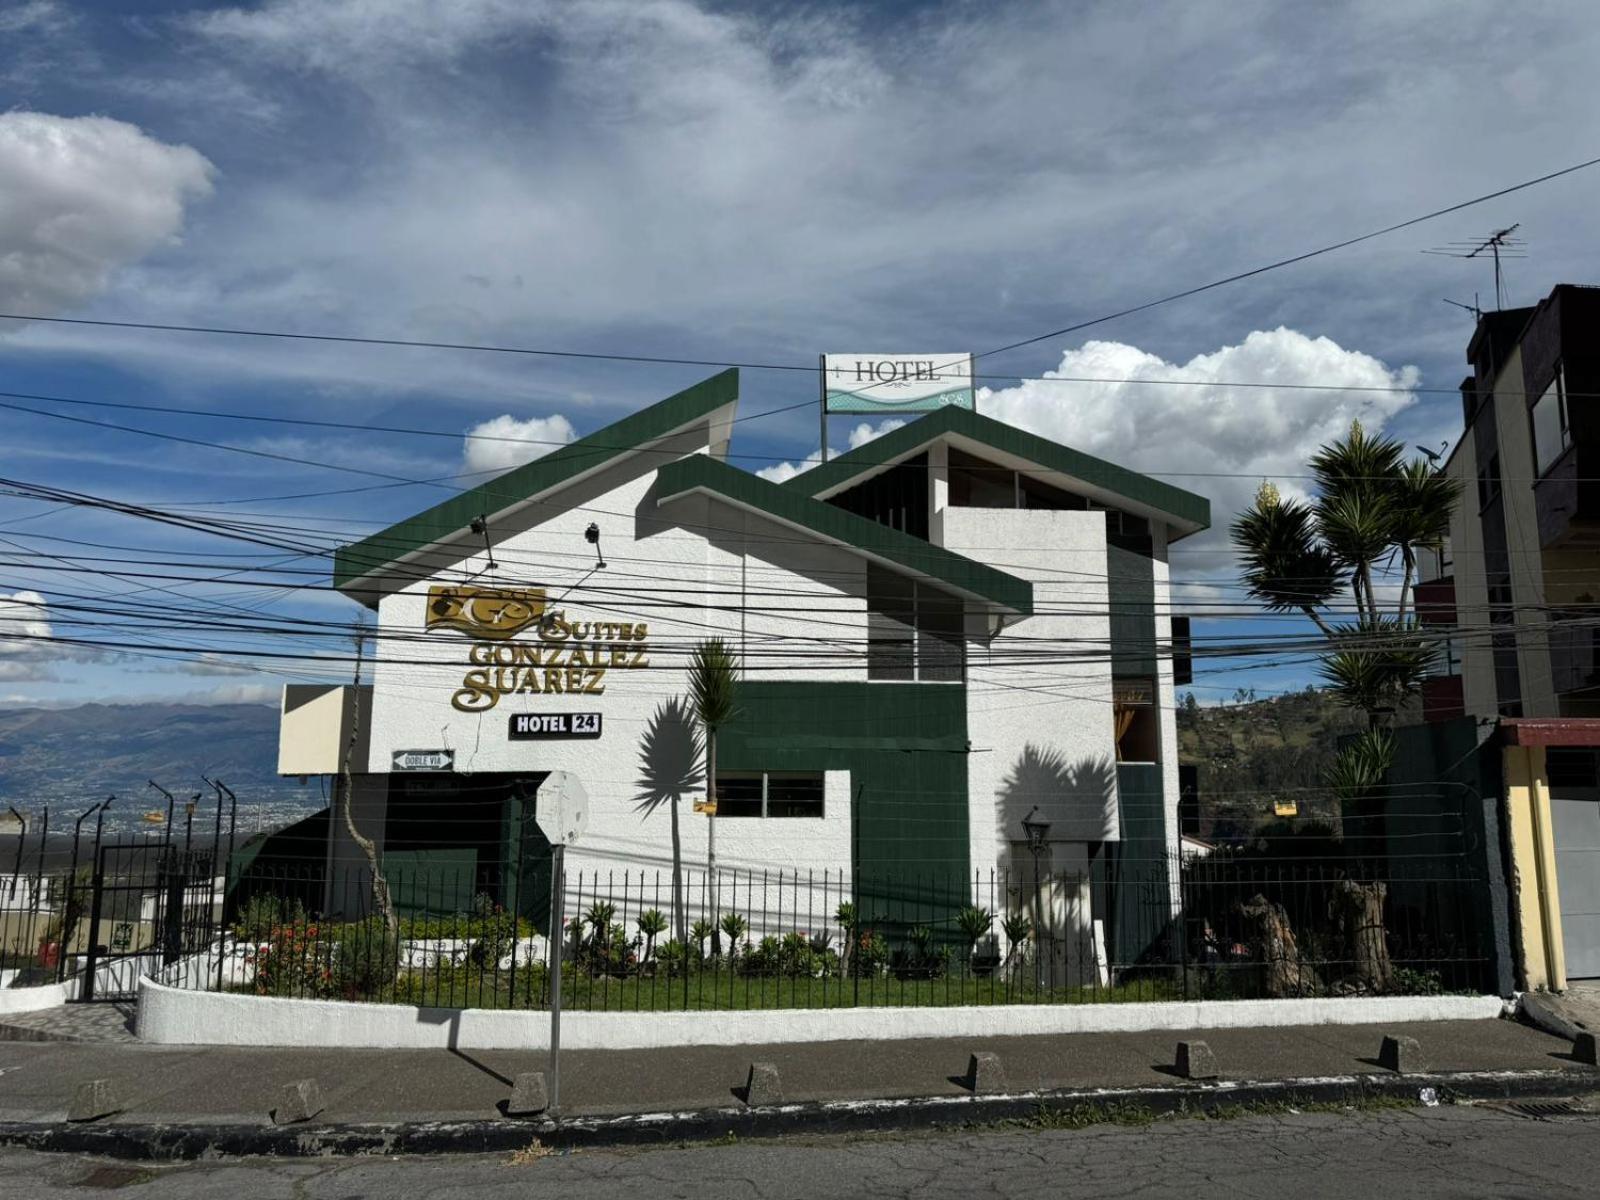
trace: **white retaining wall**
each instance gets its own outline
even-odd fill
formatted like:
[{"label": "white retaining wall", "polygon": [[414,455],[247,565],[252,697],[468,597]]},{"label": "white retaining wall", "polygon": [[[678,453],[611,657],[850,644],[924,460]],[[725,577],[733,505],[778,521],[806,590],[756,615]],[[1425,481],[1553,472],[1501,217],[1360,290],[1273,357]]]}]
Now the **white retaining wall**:
[{"label": "white retaining wall", "polygon": [[[636,1049],[699,1045],[748,1045],[821,1041],[1038,1035],[1496,1018],[1506,1003],[1495,996],[1422,996],[1407,997],[856,1009],[625,1013],[564,1012],[561,1041],[569,1049]],[[257,997],[178,990],[147,979],[141,981],[137,1025],[139,1039],[157,1044],[391,1048],[548,1049],[548,1012],[468,1010]]]},{"label": "white retaining wall", "polygon": [[34,1011],[56,1007],[76,998],[81,980],[75,976],[62,983],[18,988],[0,987],[0,1014],[7,1014]]}]

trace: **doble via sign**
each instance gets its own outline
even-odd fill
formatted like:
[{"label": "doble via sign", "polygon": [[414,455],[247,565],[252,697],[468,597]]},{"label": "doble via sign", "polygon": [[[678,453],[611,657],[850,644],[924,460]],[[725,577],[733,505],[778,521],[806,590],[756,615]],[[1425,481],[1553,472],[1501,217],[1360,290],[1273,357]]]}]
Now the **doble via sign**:
[{"label": "doble via sign", "polygon": [[449,771],[454,765],[454,750],[445,749],[439,750],[404,750],[394,751],[392,755],[392,771]]}]

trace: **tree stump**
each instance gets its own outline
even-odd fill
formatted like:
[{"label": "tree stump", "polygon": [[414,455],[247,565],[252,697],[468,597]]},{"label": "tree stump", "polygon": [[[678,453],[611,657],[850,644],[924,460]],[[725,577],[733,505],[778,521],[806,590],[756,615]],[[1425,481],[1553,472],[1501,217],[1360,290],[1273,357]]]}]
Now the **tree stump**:
[{"label": "tree stump", "polygon": [[1354,973],[1354,981],[1362,991],[1378,994],[1387,993],[1392,987],[1393,968],[1388,948],[1383,911],[1388,886],[1380,882],[1361,884],[1347,879],[1340,881],[1334,893],[1333,903],[1336,917],[1342,928]]},{"label": "tree stump", "polygon": [[1284,908],[1259,894],[1237,909],[1250,928],[1250,937],[1263,964],[1263,991],[1268,998],[1285,998],[1320,994],[1323,983],[1313,968],[1304,962]]}]

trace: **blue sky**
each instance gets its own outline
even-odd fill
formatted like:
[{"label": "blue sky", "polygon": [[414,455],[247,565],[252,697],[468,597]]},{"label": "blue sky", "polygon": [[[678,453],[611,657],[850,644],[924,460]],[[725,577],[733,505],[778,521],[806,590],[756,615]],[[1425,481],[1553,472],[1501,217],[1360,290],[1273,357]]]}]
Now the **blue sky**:
[{"label": "blue sky", "polygon": [[[0,311],[780,363],[809,363],[823,350],[930,348],[983,351],[1477,195],[1597,155],[1600,97],[1589,84],[1600,38],[1589,4],[1363,3],[1311,8],[1267,3],[944,4],[874,7],[513,0],[282,0],[240,5],[0,3]],[[1531,304],[1555,283],[1600,281],[1600,169],[1269,275],[985,361],[983,373],[1203,381],[1191,387],[991,381],[990,412],[1211,496],[1219,532],[1262,477],[1290,479],[1308,452],[1359,415],[1414,443],[1453,437],[1460,415],[1454,388],[1471,324],[1443,301],[1493,293],[1486,269],[1419,251],[1520,220],[1530,257],[1509,263],[1509,301]],[[192,505],[351,536],[435,502],[442,487],[400,487],[295,501],[270,498],[382,483],[348,469],[427,479],[497,464],[465,456],[459,436],[490,421],[552,440],[588,432],[709,372],[703,369],[190,336],[0,322],[0,391],[434,429],[452,438],[386,436],[10,400],[2,402],[279,454],[295,461],[254,458],[0,408],[4,476],[163,506]],[[151,583],[37,569],[78,539],[241,567],[243,548],[129,521],[0,497],[0,593],[39,593],[13,619],[76,637],[79,605]],[[0,699],[13,704],[108,698],[269,698],[282,675],[127,653],[31,649],[0,636]],[[733,451],[750,470],[798,461],[815,448],[815,413],[804,408],[742,423]],[[1173,568],[1196,611],[1237,598],[1221,532],[1184,544]],[[339,598],[167,582],[180,594],[286,614],[348,615]],[[745,416],[814,398],[816,380],[800,372],[745,371]],[[1203,697],[1304,683],[1308,669],[1237,664],[1200,680]],[[1225,384],[1253,380],[1395,388],[1388,392],[1249,392]],[[1205,621],[1203,635],[1291,632],[1293,622]]]}]

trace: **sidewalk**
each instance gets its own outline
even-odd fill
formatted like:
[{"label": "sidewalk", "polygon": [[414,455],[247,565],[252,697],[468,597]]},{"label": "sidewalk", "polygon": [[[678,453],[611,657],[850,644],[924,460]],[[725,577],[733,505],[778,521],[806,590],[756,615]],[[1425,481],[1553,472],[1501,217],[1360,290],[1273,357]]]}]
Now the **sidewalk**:
[{"label": "sidewalk", "polygon": [[[598,1129],[609,1118],[655,1114],[656,1137],[674,1137],[674,1122],[709,1113],[744,1115],[741,1089],[753,1059],[778,1065],[785,1105],[836,1116],[867,1101],[912,1100],[944,1108],[975,1103],[964,1077],[969,1054],[980,1050],[998,1053],[1011,1095],[1135,1090],[1142,1095],[1252,1094],[1246,1083],[1356,1087],[1425,1084],[1421,1076],[1396,1077],[1376,1064],[1384,1033],[1408,1034],[1419,1041],[1428,1081],[1471,1094],[1465,1086],[1551,1095],[1574,1095],[1600,1089],[1600,1070],[1573,1061],[1568,1041],[1504,1019],[1381,1026],[1323,1026],[1174,1033],[1113,1033],[1042,1037],[567,1052],[562,1059],[563,1117]],[[422,1051],[161,1047],[125,1042],[19,1042],[0,1042],[0,1138],[42,1145],[44,1129],[73,1130],[104,1138],[118,1130],[270,1130],[268,1116],[285,1084],[308,1077],[317,1079],[327,1108],[313,1123],[318,1127],[466,1125],[479,1130],[518,1126],[498,1114],[516,1073],[547,1069],[545,1055],[510,1051]],[[78,1083],[95,1078],[111,1079],[125,1111],[87,1126],[65,1126],[65,1112]],[[1173,1067],[1175,1043],[1189,1037],[1205,1040],[1214,1052],[1222,1079],[1207,1085],[1178,1078]],[[1019,1113],[1039,1104],[1036,1094]]]}]

